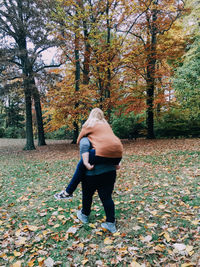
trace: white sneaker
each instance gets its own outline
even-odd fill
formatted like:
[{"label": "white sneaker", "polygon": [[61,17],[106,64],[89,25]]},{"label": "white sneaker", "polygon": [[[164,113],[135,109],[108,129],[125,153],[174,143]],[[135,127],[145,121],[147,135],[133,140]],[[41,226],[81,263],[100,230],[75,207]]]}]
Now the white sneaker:
[{"label": "white sneaker", "polygon": [[104,223],[103,224],[102,222],[101,227],[106,229],[112,233],[118,232],[117,231],[115,223],[107,222]]},{"label": "white sneaker", "polygon": [[81,210],[78,210],[77,212],[77,216],[79,220],[83,223],[88,223],[88,216],[87,216],[84,214],[83,214]]}]

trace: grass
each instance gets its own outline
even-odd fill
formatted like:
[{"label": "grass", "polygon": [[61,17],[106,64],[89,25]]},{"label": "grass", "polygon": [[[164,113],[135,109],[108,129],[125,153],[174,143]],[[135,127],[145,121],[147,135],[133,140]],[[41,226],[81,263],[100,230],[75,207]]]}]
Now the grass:
[{"label": "grass", "polygon": [[[124,143],[125,154],[123,160],[122,167],[119,172],[113,196],[116,207],[116,214],[118,233],[113,235],[103,231],[100,227],[100,223],[105,220],[103,208],[96,194],[95,196],[89,225],[81,225],[76,218],[76,210],[81,207],[81,187],[77,189],[72,200],[64,201],[55,201],[52,195],[64,187],[73,173],[78,159],[78,147],[63,142],[52,142],[46,147],[39,148],[35,151],[29,152],[22,151],[22,142],[12,146],[13,140],[9,140],[9,144],[5,146],[5,140],[1,140],[4,145],[0,146],[0,178],[1,198],[0,219],[1,247],[0,262],[1,266],[45,266],[49,260],[58,266],[138,266],[181,266],[196,266],[200,263],[199,254],[200,250],[199,219],[198,215],[200,207],[200,160],[199,139],[189,139],[187,140],[159,140],[151,141],[141,140]],[[175,244],[180,244],[182,249],[175,249]]]}]

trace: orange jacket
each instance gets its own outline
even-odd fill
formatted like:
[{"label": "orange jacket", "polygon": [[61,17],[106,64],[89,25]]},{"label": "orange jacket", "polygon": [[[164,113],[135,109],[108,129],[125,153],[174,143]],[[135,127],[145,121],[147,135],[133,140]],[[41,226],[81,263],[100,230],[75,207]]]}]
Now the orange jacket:
[{"label": "orange jacket", "polygon": [[82,137],[88,137],[93,147],[96,151],[96,155],[98,156],[112,158],[121,158],[122,156],[123,151],[123,147],[121,142],[119,138],[114,134],[109,124],[107,123],[96,123],[94,126],[90,127],[83,127],[79,135],[77,141],[78,145]]}]

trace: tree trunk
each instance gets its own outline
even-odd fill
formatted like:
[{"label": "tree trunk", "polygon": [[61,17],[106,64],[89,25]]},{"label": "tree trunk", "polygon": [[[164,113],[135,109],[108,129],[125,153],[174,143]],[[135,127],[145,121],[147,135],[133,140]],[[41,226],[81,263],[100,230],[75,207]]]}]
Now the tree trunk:
[{"label": "tree trunk", "polygon": [[154,112],[153,108],[154,92],[154,81],[151,81],[147,82],[147,102],[146,100],[147,106],[146,116],[147,132],[147,138],[149,139],[153,139],[155,138],[154,131]]},{"label": "tree trunk", "polygon": [[107,52],[109,53],[108,58],[108,63],[107,78],[105,94],[105,98],[108,98],[108,101],[107,116],[108,121],[110,121],[111,113],[111,105],[110,100],[111,94],[110,96],[111,79],[111,71],[110,66],[111,60],[110,51],[110,47],[111,31],[109,15],[109,11],[110,5],[109,1],[107,1],[106,13],[107,17],[107,47],[109,51]]},{"label": "tree trunk", "polygon": [[24,150],[33,150],[35,149],[33,135],[32,117],[32,106],[31,93],[30,89],[27,88],[27,86],[25,86],[25,97],[26,115],[26,144],[24,148]]},{"label": "tree trunk", "polygon": [[40,99],[40,95],[36,86],[35,83],[34,78],[32,81],[33,86],[32,91],[33,89],[33,95],[35,108],[37,121],[38,137],[38,146],[41,146],[46,145],[45,138],[43,123],[42,112]]},{"label": "tree trunk", "polygon": [[[157,12],[156,7],[153,11],[152,18],[152,22],[150,27],[149,28],[149,34],[147,44],[147,101],[146,99],[147,107],[146,115],[147,133],[147,138],[149,139],[153,139],[155,138],[154,129],[154,100],[155,82],[155,78],[156,58],[156,46],[157,42],[156,29],[156,23],[155,23],[157,19]],[[155,0],[154,4],[156,5],[157,3]]]},{"label": "tree trunk", "polygon": [[[74,49],[75,57],[75,91],[79,91],[80,81],[80,67],[79,50],[79,37],[78,39],[77,34],[75,34],[75,51]],[[79,132],[79,128],[77,122],[74,121],[74,128],[73,135],[73,139],[72,143],[75,144],[76,144],[76,141],[78,137]],[[78,107],[79,103],[77,102],[75,105],[75,110]]]}]

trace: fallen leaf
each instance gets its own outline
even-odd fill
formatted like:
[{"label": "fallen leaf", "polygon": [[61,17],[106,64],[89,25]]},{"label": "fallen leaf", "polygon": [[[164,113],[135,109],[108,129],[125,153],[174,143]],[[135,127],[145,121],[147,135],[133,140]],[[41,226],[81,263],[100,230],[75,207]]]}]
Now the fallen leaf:
[{"label": "fallen leaf", "polygon": [[16,236],[19,237],[21,233],[21,229],[18,229],[15,233]]},{"label": "fallen leaf", "polygon": [[50,257],[49,257],[44,261],[44,265],[47,267],[53,267],[54,265],[54,260]]},{"label": "fallen leaf", "polygon": [[52,227],[54,228],[58,228],[60,225],[61,224],[56,224]]},{"label": "fallen leaf", "polygon": [[22,254],[22,253],[15,250],[13,253],[15,257],[21,256]]},{"label": "fallen leaf", "polygon": [[167,242],[170,242],[171,240],[171,239],[168,233],[166,232],[165,231],[164,236]]},{"label": "fallen leaf", "polygon": [[35,259],[33,259],[28,262],[28,266],[30,267],[34,266]]},{"label": "fallen leaf", "polygon": [[98,265],[102,266],[103,264],[104,263],[100,260],[98,260],[94,263],[97,265]]},{"label": "fallen leaf", "polygon": [[130,267],[141,267],[141,265],[134,260],[133,260],[130,265]]},{"label": "fallen leaf", "polygon": [[27,238],[25,237],[20,237],[18,238],[20,239],[16,240],[15,245],[17,246],[21,246],[25,244],[26,244]]},{"label": "fallen leaf", "polygon": [[194,220],[190,222],[194,225],[198,225],[199,224],[199,220]]},{"label": "fallen leaf", "polygon": [[109,245],[113,243],[113,240],[108,237],[104,239],[104,244]]},{"label": "fallen leaf", "polygon": [[63,215],[59,215],[56,217],[60,220],[66,219],[67,218]]},{"label": "fallen leaf", "polygon": [[44,262],[45,258],[43,257],[39,257],[37,260],[39,264],[39,266],[42,266]]},{"label": "fallen leaf", "polygon": [[174,245],[173,243],[173,246],[176,250],[181,251],[186,249],[186,245],[184,244],[179,243],[175,243]]},{"label": "fallen leaf", "polygon": [[181,267],[187,267],[196,266],[196,263],[192,262],[187,263],[181,264]]},{"label": "fallen leaf", "polygon": [[120,236],[120,232],[117,232],[112,235],[114,236]]},{"label": "fallen leaf", "polygon": [[28,230],[33,231],[37,231],[38,229],[38,227],[36,226],[31,225],[27,225]]},{"label": "fallen leaf", "polygon": [[95,229],[96,227],[94,224],[90,223],[89,224],[90,227]]},{"label": "fallen leaf", "polygon": [[87,259],[85,259],[80,262],[84,265],[90,260]]},{"label": "fallen leaf", "polygon": [[22,261],[18,261],[13,264],[12,265],[11,267],[21,267],[22,265]]},{"label": "fallen leaf", "polygon": [[144,237],[143,236],[140,238],[142,242],[150,242],[152,240],[152,236],[150,235],[148,235]]},{"label": "fallen leaf", "polygon": [[75,234],[77,232],[78,228],[74,226],[73,226],[69,228],[66,233]]}]

